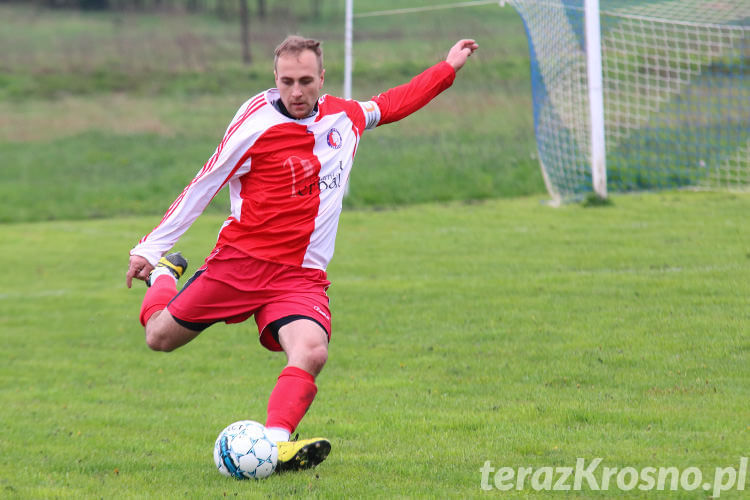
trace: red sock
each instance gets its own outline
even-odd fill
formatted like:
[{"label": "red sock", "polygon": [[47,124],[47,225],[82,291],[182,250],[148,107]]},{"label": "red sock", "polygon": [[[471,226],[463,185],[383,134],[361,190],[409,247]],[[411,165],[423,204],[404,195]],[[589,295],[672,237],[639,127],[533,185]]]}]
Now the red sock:
[{"label": "red sock", "polygon": [[314,377],[303,369],[297,367],[289,366],[282,371],[272,392],[269,399],[266,427],[274,427],[287,429],[290,433],[294,431],[311,404],[317,392]]},{"label": "red sock", "polygon": [[177,294],[176,281],[168,276],[158,276],[147,290],[142,303],[140,315],[140,322],[144,327],[153,314],[166,308],[167,304]]}]

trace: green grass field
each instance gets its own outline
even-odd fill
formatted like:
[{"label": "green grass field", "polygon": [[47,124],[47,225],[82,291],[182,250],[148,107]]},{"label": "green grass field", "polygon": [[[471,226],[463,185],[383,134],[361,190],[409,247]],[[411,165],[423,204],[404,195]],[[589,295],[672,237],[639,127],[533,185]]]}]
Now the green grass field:
[{"label": "green grass field", "polygon": [[[244,418],[263,419],[267,397],[284,359],[259,347],[253,323],[213,326],[187,347],[169,354],[149,352],[136,317],[144,288],[125,289],[126,250],[157,218],[0,225],[5,274],[0,290],[0,324],[5,362],[0,366],[1,401],[0,492],[6,498],[219,497],[484,497],[479,470],[488,459],[495,466],[574,466],[577,457],[602,458],[607,467],[697,467],[712,478],[714,467],[736,467],[750,447],[747,311],[749,253],[744,228],[749,199],[725,194],[681,193],[619,197],[614,206],[588,209],[575,205],[552,210],[533,197],[473,204],[431,204],[379,212],[359,211],[344,213],[336,256],[329,270],[334,327],[329,363],[318,380],[319,396],[299,429],[304,436],[324,434],[334,442],[331,457],[316,470],[255,482],[235,482],[215,473],[211,454],[214,437],[227,423]],[[195,266],[208,251],[221,219],[206,215],[188,232],[179,246]],[[706,498],[701,490],[662,492],[665,497]],[[572,496],[609,498],[622,492],[584,490]],[[634,491],[622,495],[650,498],[656,493]],[[527,487],[519,496],[546,496]],[[721,498],[741,498],[744,492],[724,492]]]},{"label": "green grass field", "polygon": [[[750,381],[747,295],[750,291],[750,246],[745,229],[750,200],[747,195],[687,192],[617,196],[610,207],[547,206],[534,141],[527,48],[523,26],[512,8],[491,6],[356,21],[354,98],[368,98],[440,59],[457,37],[475,36],[482,47],[445,95],[402,123],[369,132],[361,142],[330,271],[333,333],[329,362],[318,380],[319,395],[299,428],[302,437],[325,434],[333,443],[332,455],[316,470],[247,483],[226,479],[213,469],[212,446],[219,431],[234,420],[264,420],[268,395],[285,360],[258,345],[254,323],[213,326],[192,343],[170,354],[150,352],[137,318],[145,287],[125,288],[128,250],[159,221],[164,210],[211,154],[236,109],[247,97],[270,86],[270,51],[287,31],[323,38],[327,69],[326,92],[341,93],[344,0],[325,1],[322,17],[310,20],[307,1],[270,0],[271,21],[253,25],[254,64],[241,66],[235,24],[205,15],[81,13],[0,4],[0,254],[5,268],[0,288],[0,498],[591,498],[707,498],[712,494],[715,468],[736,468],[750,453]],[[483,486],[481,467],[574,467],[578,458],[603,460],[600,468],[697,467],[708,486],[667,491],[623,490],[535,491],[527,481],[521,490],[499,491],[491,474]],[[177,245],[196,269],[210,249],[226,213],[226,197],[219,196]],[[356,1],[358,12],[435,3],[431,0]],[[747,498],[735,486],[720,498]]]}]

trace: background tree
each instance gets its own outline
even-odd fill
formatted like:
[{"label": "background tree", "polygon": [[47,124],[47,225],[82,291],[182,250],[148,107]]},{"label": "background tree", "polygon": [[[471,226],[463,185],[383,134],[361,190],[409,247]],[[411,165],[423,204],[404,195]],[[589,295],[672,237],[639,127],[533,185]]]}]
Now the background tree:
[{"label": "background tree", "polygon": [[259,19],[265,19],[266,17],[266,1],[264,0],[257,0],[257,15]]},{"label": "background tree", "polygon": [[312,16],[315,19],[320,19],[321,15],[321,12],[322,0],[311,0],[311,4]]},{"label": "background tree", "polygon": [[239,0],[239,6],[241,29],[241,34],[242,56],[244,64],[250,64],[252,60],[250,48],[250,24],[247,0]]}]

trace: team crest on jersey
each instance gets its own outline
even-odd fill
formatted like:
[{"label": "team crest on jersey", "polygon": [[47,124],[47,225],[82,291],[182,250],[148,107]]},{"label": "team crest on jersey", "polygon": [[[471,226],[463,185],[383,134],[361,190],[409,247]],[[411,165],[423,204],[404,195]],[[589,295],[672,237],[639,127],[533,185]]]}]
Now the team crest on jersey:
[{"label": "team crest on jersey", "polygon": [[328,131],[327,138],[327,142],[329,146],[334,149],[339,149],[342,145],[342,138],[339,132],[336,128],[333,128]]}]

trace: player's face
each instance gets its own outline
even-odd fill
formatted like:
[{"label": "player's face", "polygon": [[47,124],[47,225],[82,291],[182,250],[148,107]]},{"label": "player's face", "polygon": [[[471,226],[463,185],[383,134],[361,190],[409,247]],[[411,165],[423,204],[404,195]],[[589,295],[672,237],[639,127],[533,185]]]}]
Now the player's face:
[{"label": "player's face", "polygon": [[284,54],[278,57],[274,74],[277,87],[284,105],[292,116],[299,119],[308,116],[312,111],[319,97],[324,81],[324,70],[319,70],[317,56],[310,50],[305,50],[298,54]]}]

